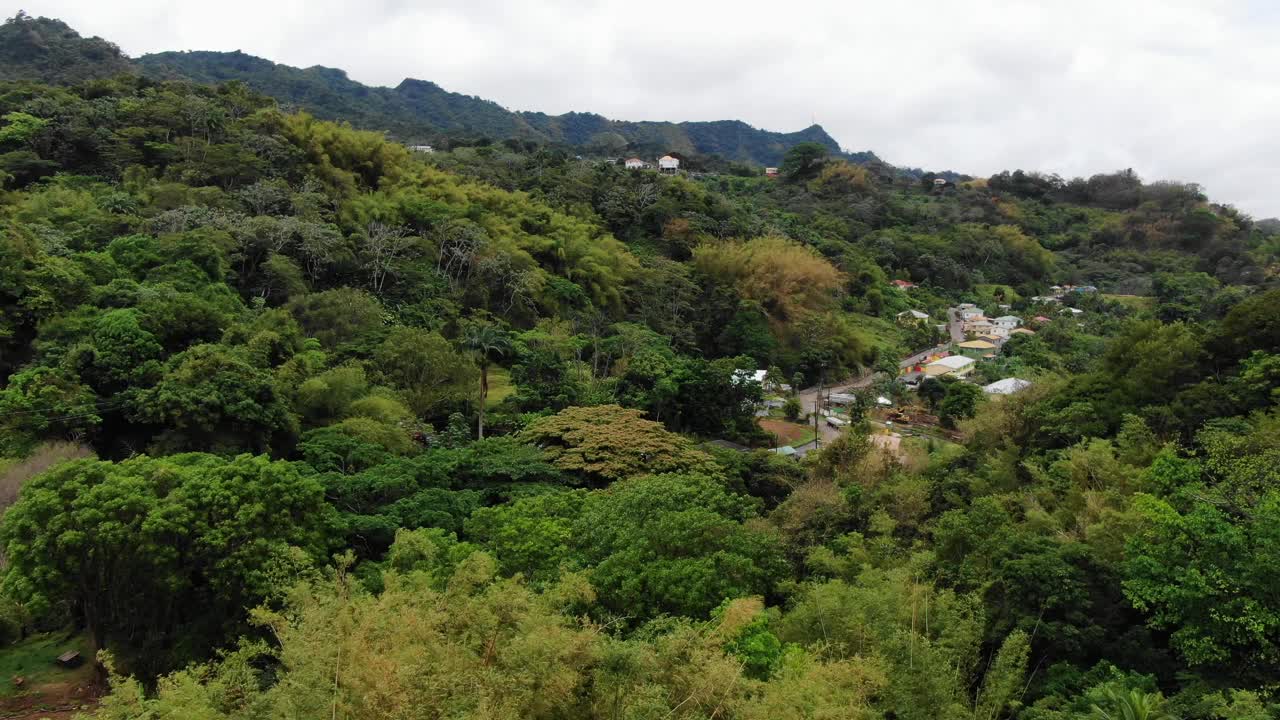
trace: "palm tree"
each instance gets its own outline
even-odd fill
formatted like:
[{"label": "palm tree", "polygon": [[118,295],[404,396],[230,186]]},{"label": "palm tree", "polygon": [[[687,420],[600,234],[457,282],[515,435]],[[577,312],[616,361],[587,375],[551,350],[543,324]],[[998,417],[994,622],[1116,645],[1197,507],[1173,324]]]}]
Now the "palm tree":
[{"label": "palm tree", "polygon": [[488,370],[495,358],[503,356],[511,349],[511,339],[507,332],[493,323],[472,323],[464,330],[463,345],[475,353],[478,365],[481,371],[481,396],[478,415],[478,439],[484,439],[484,421],[487,398],[489,390],[488,379]]},{"label": "palm tree", "polygon": [[1165,698],[1158,692],[1148,694],[1134,688],[1124,693],[1109,687],[1104,693],[1106,709],[1094,703],[1091,709],[1093,717],[1099,720],[1178,720],[1176,716],[1165,709]]}]

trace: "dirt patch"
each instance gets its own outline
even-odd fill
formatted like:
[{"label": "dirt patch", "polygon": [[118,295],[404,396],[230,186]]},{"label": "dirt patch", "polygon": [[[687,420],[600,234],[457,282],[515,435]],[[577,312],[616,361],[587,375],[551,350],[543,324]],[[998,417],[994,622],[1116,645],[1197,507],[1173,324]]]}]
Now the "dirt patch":
[{"label": "dirt patch", "polygon": [[0,720],[70,720],[80,713],[91,715],[97,704],[97,691],[90,683],[56,682],[23,689],[20,693],[0,700]]},{"label": "dirt patch", "polygon": [[792,422],[767,418],[759,418],[758,423],[763,430],[776,436],[780,445],[788,445],[796,441],[812,435],[812,428]]}]

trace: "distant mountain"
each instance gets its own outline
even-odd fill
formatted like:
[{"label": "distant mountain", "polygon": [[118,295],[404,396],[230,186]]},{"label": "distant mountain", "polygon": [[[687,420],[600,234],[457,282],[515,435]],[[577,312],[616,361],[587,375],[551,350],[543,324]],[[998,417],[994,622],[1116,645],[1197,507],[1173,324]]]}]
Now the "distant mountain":
[{"label": "distant mountain", "polygon": [[428,140],[432,135],[466,133],[499,139],[516,138],[594,148],[606,152],[677,152],[719,155],[727,159],[770,165],[779,163],[786,150],[800,142],[815,141],[839,152],[839,144],[818,125],[791,134],[756,129],[740,121],[692,122],[633,122],[613,120],[591,113],[548,114],[537,112],[512,112],[491,101],[444,90],[433,82],[407,78],[394,88],[366,86],[348,78],[344,71],[320,66],[303,69],[279,64],[240,52],[167,52],[142,56],[137,62],[147,75],[159,78],[185,78],[202,82],[243,81],[252,88],[327,119],[345,119],[362,126],[387,130],[407,140]]},{"label": "distant mountain", "polygon": [[35,18],[20,12],[0,26],[0,80],[15,80],[38,81],[57,84],[71,84],[133,71],[133,65],[117,46],[101,38],[84,38],[59,19]]},{"label": "distant mountain", "polygon": [[[342,69],[318,66],[303,69],[280,64],[241,52],[192,51],[155,53],[131,60],[113,44],[100,38],[84,38],[60,20],[31,17],[21,13],[0,26],[0,80],[34,80],[58,84],[69,84],[126,73],[139,73],[155,79],[188,80],[203,83],[241,82],[290,108],[303,109],[321,118],[347,121],[358,127],[386,131],[398,139],[412,143],[433,142],[446,137],[516,139],[569,145],[608,155],[637,154],[648,157],[668,152],[719,156],[728,160],[778,166],[789,148],[801,142],[818,142],[840,154],[839,144],[818,124],[793,133],[770,132],[735,120],[704,122],[632,122],[609,119],[597,114],[572,112],[556,116],[538,112],[513,112],[492,101],[445,90],[429,80],[406,79],[394,88],[373,87],[351,80]],[[845,155],[856,161],[878,160],[870,152]]]}]

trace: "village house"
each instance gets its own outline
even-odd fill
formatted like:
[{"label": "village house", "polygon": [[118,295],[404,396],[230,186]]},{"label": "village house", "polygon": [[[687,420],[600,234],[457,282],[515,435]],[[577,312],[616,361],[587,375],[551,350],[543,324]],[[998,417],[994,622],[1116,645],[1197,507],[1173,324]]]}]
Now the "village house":
[{"label": "village house", "polygon": [[947,375],[957,377],[963,377],[971,373],[976,365],[976,361],[972,358],[961,355],[953,355],[935,361],[925,366],[922,372],[928,377],[939,377]]},{"label": "village house", "polygon": [[981,335],[991,333],[995,328],[994,324],[981,315],[979,315],[973,318],[965,320],[962,325],[962,330],[965,334],[974,335]]},{"label": "village house", "polygon": [[649,166],[647,163],[639,158],[633,157],[625,160],[625,168],[629,170],[644,169]]},{"label": "village house", "polygon": [[900,289],[904,290],[908,290],[917,286],[915,284],[908,281],[899,279],[891,280],[891,284]]},{"label": "village house", "polygon": [[766,167],[764,171],[766,177],[773,178],[778,177],[779,171],[777,167]]},{"label": "village house", "polygon": [[673,174],[678,171],[680,163],[679,159],[670,155],[665,155],[658,160],[659,170],[664,173]]},{"label": "village house", "polygon": [[1010,315],[1004,315],[1006,316],[997,317],[992,321],[995,326],[1007,330],[1012,330],[1020,326],[1022,322],[1021,318]]},{"label": "village house", "polygon": [[900,324],[910,324],[927,321],[930,318],[928,314],[914,309],[910,309],[897,314],[896,318]]},{"label": "village house", "polygon": [[964,354],[971,357],[982,357],[997,348],[996,344],[985,340],[976,339],[963,342],[958,344],[960,351]]},{"label": "village house", "polygon": [[421,153],[434,153],[434,148],[430,145],[411,145],[407,146],[410,151]]},{"label": "village house", "polygon": [[986,319],[982,309],[975,306],[969,306],[961,305],[959,308],[960,316],[963,321],[967,321],[975,319]]}]

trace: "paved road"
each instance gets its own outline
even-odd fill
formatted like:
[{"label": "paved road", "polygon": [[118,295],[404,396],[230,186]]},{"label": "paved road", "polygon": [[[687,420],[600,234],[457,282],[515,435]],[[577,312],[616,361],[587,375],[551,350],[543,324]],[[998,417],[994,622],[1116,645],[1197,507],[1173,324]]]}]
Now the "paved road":
[{"label": "paved road", "polygon": [[963,323],[959,315],[959,311],[953,308],[948,310],[949,321],[948,326],[952,342],[959,343],[965,341],[965,336],[963,330]]},{"label": "paved road", "polygon": [[[798,455],[802,455],[817,448],[818,441],[829,442],[839,436],[840,430],[827,424],[821,417],[818,422],[819,438],[796,448]],[[874,374],[870,374],[858,378],[822,388],[824,397],[830,393],[836,393],[869,387],[875,380]],[[814,386],[800,391],[797,396],[801,403],[803,413],[810,415],[809,424],[813,422],[812,414],[818,412],[818,387]]]},{"label": "paved road", "polygon": [[950,349],[950,344],[943,344],[917,353],[899,362],[899,368],[905,370],[910,368],[920,363],[929,357],[930,355],[939,354]]}]

